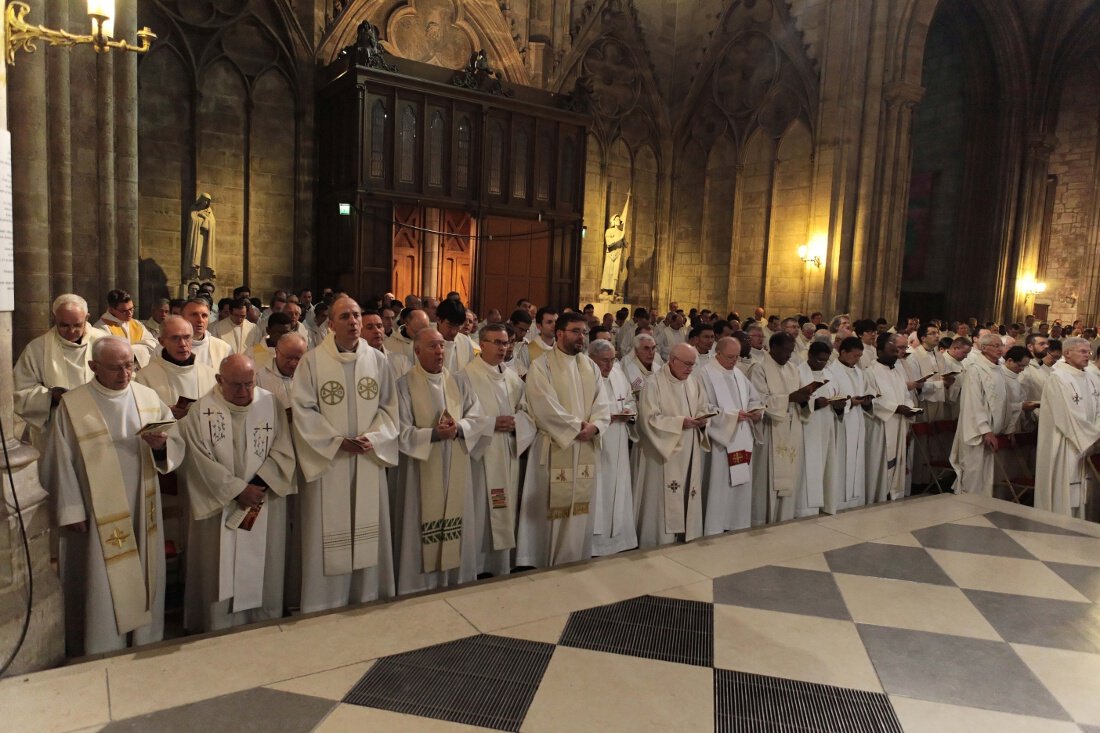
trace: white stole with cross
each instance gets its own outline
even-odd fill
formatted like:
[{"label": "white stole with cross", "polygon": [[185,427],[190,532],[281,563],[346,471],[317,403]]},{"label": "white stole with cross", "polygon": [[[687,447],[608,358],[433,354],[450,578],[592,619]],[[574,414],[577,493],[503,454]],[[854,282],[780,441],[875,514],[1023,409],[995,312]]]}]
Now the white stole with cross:
[{"label": "white stole with cross", "polygon": [[[267,390],[256,389],[250,406],[240,407],[230,404],[215,390],[198,402],[193,409],[197,410],[202,427],[200,434],[209,454],[238,478],[247,481],[254,477],[267,458],[274,440],[276,402]],[[222,508],[219,562],[219,602],[233,598],[233,613],[260,607],[263,601],[263,584],[267,534],[268,512],[261,510],[250,531],[225,527],[225,520],[238,508],[235,501]],[[243,417],[243,430],[235,429],[241,426]]]}]

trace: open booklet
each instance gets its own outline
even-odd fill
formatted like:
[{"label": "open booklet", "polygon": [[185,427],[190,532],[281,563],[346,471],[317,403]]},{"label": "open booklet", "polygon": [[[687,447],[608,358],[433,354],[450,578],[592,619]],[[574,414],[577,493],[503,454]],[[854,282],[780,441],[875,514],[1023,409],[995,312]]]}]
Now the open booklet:
[{"label": "open booklet", "polygon": [[160,433],[164,432],[172,426],[176,424],[176,420],[169,420],[165,421],[156,421],[145,424],[139,431],[139,435],[143,435],[153,433]]}]

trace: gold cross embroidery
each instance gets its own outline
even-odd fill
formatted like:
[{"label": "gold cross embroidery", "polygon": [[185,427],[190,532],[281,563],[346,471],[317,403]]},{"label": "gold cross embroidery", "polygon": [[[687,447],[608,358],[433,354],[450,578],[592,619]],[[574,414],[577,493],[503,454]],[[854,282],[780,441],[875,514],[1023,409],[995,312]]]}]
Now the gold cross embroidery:
[{"label": "gold cross embroidery", "polygon": [[105,543],[111,544],[115,544],[118,549],[121,549],[126,540],[130,537],[130,535],[121,531],[121,529],[116,527],[112,535],[105,540]]},{"label": "gold cross embroidery", "polygon": [[559,482],[566,482],[567,480],[566,474],[564,470],[561,470],[558,475],[556,480]]}]

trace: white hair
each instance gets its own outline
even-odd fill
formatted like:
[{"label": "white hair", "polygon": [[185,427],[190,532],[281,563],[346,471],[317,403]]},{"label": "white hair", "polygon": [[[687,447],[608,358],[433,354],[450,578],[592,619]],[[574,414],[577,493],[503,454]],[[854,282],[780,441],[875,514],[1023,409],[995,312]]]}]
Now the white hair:
[{"label": "white hair", "polygon": [[648,334],[639,334],[634,337],[633,342],[634,348],[637,348],[643,344],[651,342],[656,346],[656,339],[652,335]]},{"label": "white hair", "polygon": [[590,357],[598,357],[608,351],[614,352],[614,348],[609,341],[602,339],[596,339],[589,344],[588,353]]},{"label": "white hair", "polygon": [[1087,339],[1080,337],[1070,337],[1062,340],[1062,351],[1065,352],[1075,347],[1078,347],[1082,345],[1088,346],[1091,353],[1091,347],[1090,343]]},{"label": "white hair", "polygon": [[132,347],[129,341],[118,336],[112,335],[107,335],[99,338],[92,342],[91,347],[91,359],[95,361],[99,361],[104,351],[114,346],[123,348],[132,354]]},{"label": "white hair", "polygon": [[[1003,345],[1003,341],[1000,335],[992,333],[984,333],[978,340],[979,347],[980,346]],[[1063,347],[1065,346],[1065,342],[1063,342]]]},{"label": "white hair", "polygon": [[59,310],[65,307],[71,307],[81,311],[86,315],[89,313],[87,301],[81,296],[71,293],[66,293],[56,297],[52,303],[51,308],[51,313],[56,315]]},{"label": "white hair", "polygon": [[307,339],[297,332],[289,332],[282,335],[276,343],[276,347],[280,344],[284,342],[290,343],[292,341],[299,341],[300,343],[308,348],[309,345]]}]

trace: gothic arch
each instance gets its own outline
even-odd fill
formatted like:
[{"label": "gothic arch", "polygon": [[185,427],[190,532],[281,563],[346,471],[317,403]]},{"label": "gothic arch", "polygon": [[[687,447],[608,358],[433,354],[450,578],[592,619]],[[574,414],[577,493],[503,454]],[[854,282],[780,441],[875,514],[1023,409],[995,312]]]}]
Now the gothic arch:
[{"label": "gothic arch", "polygon": [[[472,34],[480,48],[486,51],[492,67],[503,75],[506,80],[514,84],[529,85],[530,80],[522,58],[512,39],[512,32],[500,11],[497,3],[486,0],[446,0],[454,4],[456,24],[462,32]],[[341,50],[354,42],[358,25],[365,20],[379,27],[388,50],[401,57],[400,48],[393,43],[395,39],[385,37],[389,21],[397,12],[415,12],[416,0],[367,0],[348,8],[320,42],[316,55],[321,64],[326,65],[334,61]]]}]

